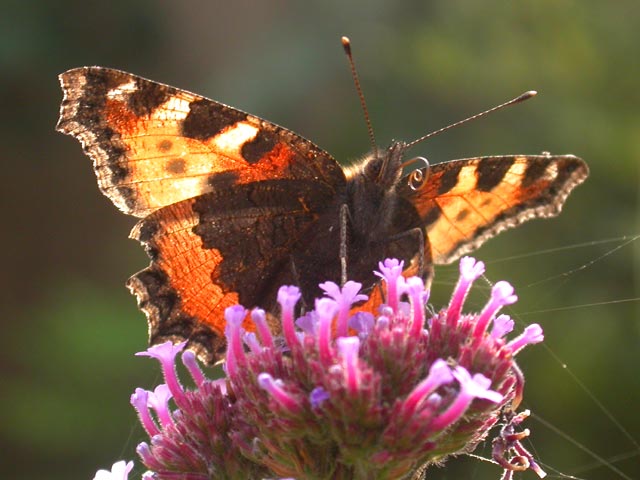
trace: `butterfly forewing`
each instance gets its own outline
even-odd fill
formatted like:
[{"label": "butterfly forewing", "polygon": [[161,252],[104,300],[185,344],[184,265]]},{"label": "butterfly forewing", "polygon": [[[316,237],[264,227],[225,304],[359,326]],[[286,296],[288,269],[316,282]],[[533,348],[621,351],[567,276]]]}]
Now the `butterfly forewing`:
[{"label": "butterfly forewing", "polygon": [[412,203],[420,215],[432,252],[433,262],[437,264],[450,263],[464,254],[474,250],[486,241],[502,231],[517,226],[530,219],[557,216],[571,190],[584,181],[588,174],[588,168],[582,160],[572,155],[510,155],[464,159],[432,165],[426,182],[421,188],[413,189],[407,184],[400,185],[400,194]]},{"label": "butterfly forewing", "polygon": [[284,128],[209,99],[121,71],[99,67],[85,67],[67,71],[59,76],[64,95],[57,130],[79,139],[86,153],[92,158],[100,189],[125,213],[142,217],[159,208],[211,191],[213,184],[232,185],[272,179],[308,179],[339,187],[344,181],[344,174],[334,159],[310,142]]}]

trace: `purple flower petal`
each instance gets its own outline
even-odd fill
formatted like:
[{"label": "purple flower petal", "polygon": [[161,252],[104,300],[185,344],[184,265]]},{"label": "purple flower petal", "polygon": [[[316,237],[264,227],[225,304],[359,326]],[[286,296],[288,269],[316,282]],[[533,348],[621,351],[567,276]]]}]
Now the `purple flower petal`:
[{"label": "purple flower petal", "polygon": [[301,297],[300,289],[295,286],[282,286],[279,290],[277,296],[277,300],[283,310],[293,309]]},{"label": "purple flower petal", "polygon": [[259,308],[254,308],[251,313],[251,317],[253,322],[256,326],[257,331],[263,346],[267,348],[274,348],[274,343],[272,334],[266,320],[266,315],[265,311]]},{"label": "purple flower petal", "polygon": [[374,274],[382,278],[386,283],[387,303],[395,312],[397,309],[401,294],[403,293],[400,287],[399,282],[404,266],[404,262],[394,258],[390,258],[378,263],[379,271],[374,271]]},{"label": "purple flower petal", "polygon": [[296,398],[289,394],[283,387],[283,381],[274,379],[269,373],[260,373],[257,378],[259,386],[268,392],[273,399],[280,405],[287,410],[293,415],[301,410],[301,406]]},{"label": "purple flower petal", "polygon": [[451,327],[456,325],[460,316],[464,302],[473,283],[478,278],[484,273],[485,269],[484,263],[480,261],[477,262],[473,257],[463,257],[460,261],[459,267],[460,271],[460,276],[457,284],[454,290],[447,312],[447,324]]},{"label": "purple flower petal", "polygon": [[429,296],[429,291],[425,290],[424,283],[421,278],[415,276],[407,278],[404,282],[405,284],[405,289],[409,296],[411,303],[411,317],[410,336],[417,338],[422,330],[425,322],[424,313],[424,306]]},{"label": "purple flower petal", "polygon": [[375,317],[371,313],[367,312],[356,312],[349,320],[348,326],[359,334],[360,338],[366,338],[370,334],[374,327],[375,323]]},{"label": "purple flower petal", "polygon": [[204,375],[197,362],[196,356],[194,352],[190,350],[187,350],[183,352],[181,359],[183,364],[187,369],[191,376],[195,384],[200,388],[206,379]]},{"label": "purple flower petal", "polygon": [[147,405],[151,408],[155,410],[161,425],[166,428],[174,423],[169,409],[168,403],[172,396],[167,384],[160,384],[155,388],[153,392],[149,392],[147,400]]},{"label": "purple flower petal", "polygon": [[317,387],[312,390],[309,396],[309,400],[312,407],[314,409],[321,407],[323,403],[329,399],[330,397],[329,393],[322,387]]},{"label": "purple flower petal", "polygon": [[247,311],[243,306],[239,305],[235,305],[226,308],[224,313],[225,319],[227,326],[231,325],[236,328],[240,328],[246,317]]},{"label": "purple flower petal", "polygon": [[168,340],[167,342],[149,347],[146,351],[135,353],[139,356],[146,356],[157,359],[160,362],[165,382],[169,388],[177,405],[180,406],[185,401],[184,390],[178,379],[175,368],[175,356],[184,349],[187,341],[174,344]]},{"label": "purple flower petal", "polygon": [[218,387],[222,395],[225,396],[227,395],[227,383],[225,378],[219,378],[221,379],[211,380],[210,379],[210,383]]},{"label": "purple flower petal", "polygon": [[225,308],[225,317],[226,323],[225,334],[227,342],[226,365],[227,373],[230,378],[235,378],[240,368],[244,367],[246,360],[242,342],[242,332],[243,334],[242,324],[246,316],[246,309],[239,305]]},{"label": "purple flower petal", "polygon": [[262,350],[262,346],[258,340],[257,336],[255,332],[246,332],[243,336],[243,341],[245,345],[247,345],[253,354],[259,354]]},{"label": "purple flower petal", "polygon": [[353,304],[368,298],[367,296],[359,293],[363,284],[348,280],[342,288],[333,282],[325,282],[319,285],[326,295],[335,300],[338,306],[338,319],[336,325],[336,333],[339,337],[348,335],[348,322],[350,310]]},{"label": "purple flower petal", "polygon": [[146,356],[157,359],[163,364],[173,364],[175,361],[175,356],[183,350],[187,342],[185,341],[175,344],[169,341],[163,343],[151,346],[146,351],[138,352],[134,355],[139,356]]},{"label": "purple flower petal", "polygon": [[319,355],[321,360],[324,364],[331,364],[333,357],[331,347],[331,334],[334,317],[338,308],[336,301],[329,298],[318,298],[315,303],[315,311],[318,318],[318,334],[317,338]]},{"label": "purple flower petal", "polygon": [[148,399],[149,392],[141,388],[136,388],[130,398],[130,402],[137,412],[140,421],[149,436],[151,437],[160,433],[160,429],[156,424],[149,410]]},{"label": "purple flower petal", "polygon": [[444,384],[452,382],[454,378],[450,368],[445,361],[441,359],[437,359],[431,366],[427,377],[418,384],[412,391],[405,400],[403,408],[406,414],[411,414],[422,405],[423,402],[438,388]]},{"label": "purple flower petal", "polygon": [[532,344],[539,343],[544,340],[544,336],[542,328],[539,324],[532,324],[527,326],[522,334],[511,341],[508,345],[514,355],[527,345]]},{"label": "purple flower petal", "polygon": [[474,398],[482,398],[497,403],[502,402],[503,396],[499,393],[488,389],[492,381],[481,374],[475,374],[472,378],[468,371],[462,366],[458,366],[453,371],[453,375],[460,385],[460,392],[449,407],[441,414],[433,420],[432,425],[434,429],[441,430],[449,426],[454,423],[462,417],[471,404]]},{"label": "purple flower petal", "polygon": [[476,261],[476,259],[472,257],[468,256],[461,258],[459,268],[460,274],[464,279],[468,281],[473,282],[478,278],[485,273],[485,264],[481,261]]},{"label": "purple flower petal", "polygon": [[281,314],[282,332],[285,339],[290,348],[294,348],[298,343],[294,323],[294,312],[295,306],[301,297],[301,294],[299,288],[294,286],[282,286],[278,291],[277,299],[281,307]]},{"label": "purple flower petal", "polygon": [[354,303],[361,301],[367,300],[368,296],[359,293],[362,287],[362,284],[354,281],[347,281],[341,289],[336,283],[328,281],[321,284],[319,286],[325,293],[325,294],[339,303],[344,302],[350,306]]},{"label": "purple flower petal", "polygon": [[295,323],[297,327],[301,329],[305,334],[313,336],[317,334],[318,324],[318,317],[315,311],[310,311],[305,314],[297,319]]},{"label": "purple flower petal", "polygon": [[[468,371],[462,367],[458,367],[454,371],[454,375],[459,382],[460,380],[462,388],[467,392],[467,394],[475,398],[485,399],[498,404],[504,398],[501,394],[495,391],[489,390],[491,383],[491,379],[488,378],[481,374],[474,374],[469,381],[468,376]],[[464,384],[458,372],[464,372],[465,379]]]},{"label": "purple flower petal", "polygon": [[320,289],[324,291],[325,295],[326,295],[335,300],[337,300],[340,298],[341,294],[339,285],[332,281],[329,281],[319,284]]},{"label": "purple flower petal", "polygon": [[359,389],[361,376],[359,367],[358,356],[360,344],[360,338],[353,336],[349,337],[341,337],[336,340],[337,347],[340,358],[341,356],[347,390],[352,394],[355,394]]},{"label": "purple flower petal", "polygon": [[499,281],[493,286],[490,300],[478,317],[474,331],[474,336],[478,337],[484,334],[489,323],[500,309],[504,306],[512,304],[516,302],[518,298],[514,293],[514,289],[512,285],[505,281]]},{"label": "purple flower petal", "polygon": [[490,335],[494,338],[502,338],[513,330],[514,326],[514,322],[509,315],[502,314],[496,317],[493,322],[492,329]]},{"label": "purple flower petal", "polygon": [[144,464],[147,465],[154,463],[153,455],[149,444],[145,442],[140,442],[136,448],[136,452]]}]

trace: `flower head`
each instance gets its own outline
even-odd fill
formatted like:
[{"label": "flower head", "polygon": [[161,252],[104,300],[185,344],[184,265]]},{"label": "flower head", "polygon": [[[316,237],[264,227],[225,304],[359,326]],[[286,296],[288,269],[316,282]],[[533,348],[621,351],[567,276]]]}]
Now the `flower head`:
[{"label": "flower head", "polygon": [[[514,327],[507,315],[496,316],[499,310],[517,299],[510,284],[498,281],[485,308],[479,314],[463,314],[464,301],[473,282],[485,271],[483,263],[466,256],[460,263],[460,278],[448,307],[429,318],[425,306],[429,294],[420,278],[402,276],[403,263],[392,258],[380,263],[378,274],[386,287],[386,305],[381,305],[377,317],[363,310],[352,314],[353,304],[366,299],[357,282],[347,282],[342,288],[330,281],[320,285],[326,296],[316,300],[313,310],[296,319],[296,308],[301,295],[297,287],[283,286],[278,293],[282,338],[269,328],[264,311],[255,309],[249,317],[242,306],[231,307],[226,311],[227,329],[226,379],[208,380],[189,351],[181,354],[194,388],[184,388],[177,378],[174,359],[184,346],[165,344],[149,348],[146,355],[160,360],[166,381],[153,392],[137,389],[131,400],[151,440],[138,445],[138,454],[154,479],[267,478],[403,478],[450,455],[470,451],[485,438],[507,404],[520,401],[524,380],[513,358],[525,345],[542,341],[542,330],[534,324],[510,342],[504,338]],[[509,470],[511,452],[518,456],[521,445],[506,435],[494,448],[496,458]],[[242,326],[251,319],[256,333],[246,334]],[[526,463],[535,471],[537,466],[530,455]]]}]

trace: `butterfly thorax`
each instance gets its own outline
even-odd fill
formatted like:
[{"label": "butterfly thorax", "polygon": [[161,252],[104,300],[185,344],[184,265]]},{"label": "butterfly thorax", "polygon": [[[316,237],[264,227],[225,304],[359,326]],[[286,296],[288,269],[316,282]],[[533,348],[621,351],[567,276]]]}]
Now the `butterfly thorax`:
[{"label": "butterfly thorax", "polygon": [[415,256],[420,248],[420,238],[415,236],[411,237],[410,232],[420,225],[420,218],[414,208],[401,194],[398,186],[402,184],[403,168],[403,155],[406,149],[406,144],[394,141],[389,148],[371,153],[358,164],[346,170],[347,185],[345,203],[348,213],[344,227],[346,232],[347,277],[363,283],[365,288],[374,284],[376,279],[371,272],[381,259],[391,257],[402,259],[408,264]]}]

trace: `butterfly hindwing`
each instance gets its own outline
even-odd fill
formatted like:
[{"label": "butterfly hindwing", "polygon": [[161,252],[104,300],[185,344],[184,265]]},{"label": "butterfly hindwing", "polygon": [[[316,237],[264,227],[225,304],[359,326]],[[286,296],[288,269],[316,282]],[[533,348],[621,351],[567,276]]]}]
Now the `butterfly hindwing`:
[{"label": "butterfly hindwing", "polygon": [[317,219],[332,197],[331,188],[322,189],[308,181],[292,180],[272,180],[236,186],[232,188],[218,188],[192,199],[188,199],[158,210],[139,222],[130,235],[144,244],[152,261],[149,267],[133,276],[127,283],[149,320],[151,342],[186,339],[209,362],[220,358],[224,345],[224,310],[229,306],[239,304],[249,307],[259,306],[269,311],[275,311],[277,289],[280,285],[297,283],[291,261],[301,239]]}]

